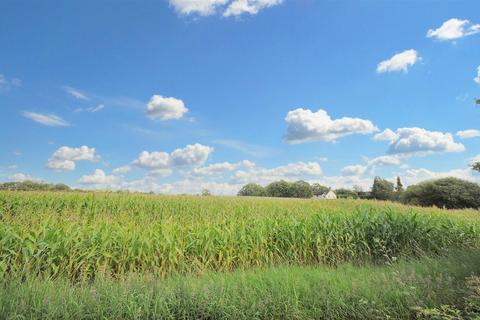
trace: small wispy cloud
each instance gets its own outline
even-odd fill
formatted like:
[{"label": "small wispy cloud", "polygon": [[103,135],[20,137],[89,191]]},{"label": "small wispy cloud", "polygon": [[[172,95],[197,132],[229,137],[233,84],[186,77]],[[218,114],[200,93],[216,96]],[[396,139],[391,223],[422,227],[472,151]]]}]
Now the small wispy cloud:
[{"label": "small wispy cloud", "polygon": [[75,98],[77,99],[84,100],[89,100],[89,97],[83,92],[79,90],[72,87],[66,86],[61,87],[69,94]]},{"label": "small wispy cloud", "polygon": [[29,119],[35,122],[48,126],[57,127],[61,127],[70,126],[70,124],[59,116],[52,114],[44,114],[26,111],[22,113],[24,117]]},{"label": "small wispy cloud", "polygon": [[85,112],[94,113],[100,111],[105,108],[105,105],[101,104],[95,107],[83,108],[78,108],[73,111],[75,112]]},{"label": "small wispy cloud", "polygon": [[20,79],[16,78],[12,78],[10,79],[5,76],[6,75],[0,74],[0,90],[7,90],[11,88],[12,87],[17,87],[21,86],[22,82]]},{"label": "small wispy cloud", "polygon": [[238,140],[226,139],[220,139],[213,142],[216,144],[236,150],[248,155],[261,158],[261,157],[265,157],[270,155],[274,152],[272,149],[267,147],[255,145],[243,142]]}]

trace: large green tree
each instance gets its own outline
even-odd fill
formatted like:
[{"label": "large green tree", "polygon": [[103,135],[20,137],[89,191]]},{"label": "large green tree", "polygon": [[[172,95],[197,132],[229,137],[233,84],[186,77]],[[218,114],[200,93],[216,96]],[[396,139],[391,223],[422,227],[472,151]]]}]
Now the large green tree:
[{"label": "large green tree", "polygon": [[250,183],[242,187],[242,189],[238,192],[238,196],[258,196],[256,197],[266,196],[266,192],[264,187],[258,184],[252,183]]},{"label": "large green tree", "polygon": [[306,199],[313,197],[313,192],[312,188],[309,183],[306,182],[302,180],[296,182],[291,185],[292,191],[292,196],[296,198],[308,198]]},{"label": "large green tree", "polygon": [[266,188],[266,190],[267,196],[272,197],[284,197],[288,198],[293,196],[293,189],[291,186],[292,184],[286,181],[282,180],[278,181],[276,181],[269,184]]},{"label": "large green tree", "polygon": [[394,184],[391,182],[387,180],[383,179],[379,177],[375,177],[371,192],[371,196],[375,199],[382,200],[389,200],[393,198],[394,190]]},{"label": "large green tree", "polygon": [[311,186],[313,194],[313,195],[318,196],[323,195],[321,194],[327,193],[330,189],[331,188],[322,185],[318,183],[313,183]]}]

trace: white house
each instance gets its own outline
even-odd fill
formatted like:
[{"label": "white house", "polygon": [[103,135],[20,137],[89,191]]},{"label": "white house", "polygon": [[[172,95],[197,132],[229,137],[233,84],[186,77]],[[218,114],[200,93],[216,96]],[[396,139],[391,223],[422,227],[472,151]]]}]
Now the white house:
[{"label": "white house", "polygon": [[312,197],[315,199],[330,200],[337,199],[336,193],[331,190],[329,190],[329,191],[323,194],[316,196]]}]

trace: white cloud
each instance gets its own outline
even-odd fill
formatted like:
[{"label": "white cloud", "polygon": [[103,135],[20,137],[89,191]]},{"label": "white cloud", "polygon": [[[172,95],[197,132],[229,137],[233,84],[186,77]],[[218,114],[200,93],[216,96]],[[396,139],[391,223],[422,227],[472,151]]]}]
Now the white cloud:
[{"label": "white cloud", "polygon": [[113,174],[125,174],[131,171],[131,166],[127,165],[125,166],[123,166],[113,169]]},{"label": "white cloud", "polygon": [[144,151],[138,156],[140,157],[131,164],[142,168],[149,169],[161,169],[168,168],[170,163],[170,157],[168,153],[164,152],[152,152]]},{"label": "white cloud", "polygon": [[169,0],[170,5],[174,7],[177,12],[184,15],[196,14],[204,16],[210,15],[215,13],[217,8],[226,4],[230,0]]},{"label": "white cloud", "polygon": [[429,131],[425,129],[413,127],[414,128],[399,128],[391,137],[388,153],[391,154],[396,154],[404,156],[419,155],[423,155],[433,153],[460,152],[464,151],[465,147],[461,144],[454,141],[452,134],[433,131]]},{"label": "white cloud", "polygon": [[367,171],[367,167],[363,165],[348,165],[350,166],[345,166],[342,170],[342,175],[349,176],[358,176],[362,175]]},{"label": "white cloud", "polygon": [[307,109],[299,108],[288,113],[285,119],[287,123],[287,133],[285,138],[286,142],[294,144],[316,141],[327,141],[332,142],[342,137],[354,134],[369,134],[379,130],[371,121],[357,118],[344,117],[333,121],[326,111],[321,109],[316,112]]},{"label": "white cloud", "polygon": [[480,137],[480,130],[473,129],[469,129],[469,130],[458,131],[456,134],[456,136],[460,137],[462,139],[466,139]]},{"label": "white cloud", "polygon": [[102,104],[100,104],[95,107],[83,108],[78,108],[73,111],[78,112],[87,112],[94,113],[100,111],[106,107]]},{"label": "white cloud", "polygon": [[377,72],[380,73],[399,71],[408,72],[408,68],[413,65],[421,59],[418,55],[416,50],[411,49],[405,51],[401,53],[395,54],[394,56],[387,60],[380,62],[377,67]]},{"label": "white cloud", "polygon": [[261,10],[270,7],[281,4],[284,0],[169,0],[170,5],[181,15],[189,15],[196,14],[202,16],[206,16],[215,14],[219,11],[223,12],[223,16],[227,17],[232,16],[238,16],[244,14],[256,15]]},{"label": "white cloud", "polygon": [[16,78],[9,79],[2,74],[0,74],[0,90],[7,90],[11,88],[12,87],[17,87],[21,86],[22,82],[20,79]]},{"label": "white cloud", "polygon": [[478,84],[480,84],[480,66],[478,66],[477,71],[477,75],[474,79],[474,81]]},{"label": "white cloud", "polygon": [[428,180],[444,178],[451,177],[455,177],[460,179],[467,180],[475,182],[480,182],[479,176],[474,174],[473,170],[469,168],[455,169],[447,171],[439,172],[432,171],[424,168],[418,169],[410,169],[406,171],[402,177],[405,183],[409,185],[416,184],[423,181]]},{"label": "white cloud", "polygon": [[146,113],[149,118],[154,119],[158,119],[164,121],[174,119],[176,120],[181,118],[188,110],[185,106],[183,101],[172,97],[165,97],[158,95],[153,95],[148,104],[147,105]]},{"label": "white cloud", "polygon": [[387,128],[387,129],[382,132],[377,134],[374,136],[374,140],[379,141],[392,141],[397,139],[398,137],[396,133],[390,129]]},{"label": "white cloud", "polygon": [[214,150],[214,148],[196,143],[196,144],[192,145],[188,145],[184,148],[180,148],[173,151],[171,155],[172,162],[174,166],[196,166],[201,165],[207,160],[209,156]]},{"label": "white cloud", "polygon": [[117,183],[119,180],[119,178],[113,175],[106,175],[104,171],[100,169],[96,169],[92,175],[86,175],[82,176],[79,180],[79,183],[89,185],[104,185]]},{"label": "white cloud", "polygon": [[22,173],[17,173],[8,177],[8,180],[14,182],[30,181],[39,182],[43,180],[36,178],[35,178],[30,175]]},{"label": "white cloud", "polygon": [[84,100],[89,100],[89,98],[86,94],[79,90],[68,86],[64,86],[63,88],[65,91],[66,92],[72,96],[77,99]]},{"label": "white cloud", "polygon": [[48,115],[44,114],[37,113],[25,111],[24,113],[23,111],[23,116],[38,123],[48,126],[57,127],[68,126],[71,125],[60,117],[53,114]]},{"label": "white cloud", "polygon": [[380,156],[370,160],[364,165],[351,165],[347,166],[342,169],[342,175],[347,176],[359,176],[368,173],[372,175],[375,173],[376,168],[386,166],[397,166],[401,165],[400,157],[393,155],[383,155],[385,156]]},{"label": "white cloud", "polygon": [[293,180],[304,179],[313,176],[322,176],[322,168],[318,162],[298,162],[296,163],[292,163],[282,166],[272,168],[252,167],[248,168],[245,170],[239,170],[235,172],[232,178],[232,181],[240,184],[253,182],[263,184],[278,180]]},{"label": "white cloud", "polygon": [[58,171],[74,171],[76,166],[75,161],[79,161],[83,160],[88,161],[94,161],[100,158],[95,154],[95,148],[90,148],[86,145],[76,148],[64,146],[57,149],[49,159],[47,163],[47,168]]},{"label": "white cloud", "polygon": [[480,32],[480,24],[472,25],[469,20],[462,20],[454,18],[444,22],[439,28],[435,29],[430,29],[427,33],[427,37],[431,38],[431,37],[435,38],[439,40],[453,40],[478,33]]},{"label": "white cloud", "polygon": [[253,15],[257,14],[260,10],[277,5],[281,4],[284,0],[235,0],[230,3],[226,9],[223,14],[225,17],[232,16],[238,16],[247,13]]}]

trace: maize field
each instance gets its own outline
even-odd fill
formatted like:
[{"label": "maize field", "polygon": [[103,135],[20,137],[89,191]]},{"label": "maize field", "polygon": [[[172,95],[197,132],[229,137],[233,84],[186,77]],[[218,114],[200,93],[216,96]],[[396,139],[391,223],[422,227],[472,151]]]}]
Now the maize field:
[{"label": "maize field", "polygon": [[0,273],[2,277],[25,278],[32,276],[52,279],[61,278],[69,281],[90,280],[101,274],[115,278],[134,273],[151,274],[160,277],[183,274],[200,274],[210,272],[223,272],[288,265],[303,266],[337,266],[343,263],[363,264],[368,263],[379,264],[426,255],[441,255],[453,250],[479,248],[478,212],[472,210],[446,211],[433,208],[416,208],[385,202],[342,200],[331,201],[226,197],[166,196],[133,194],[99,193],[0,192]]}]

